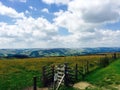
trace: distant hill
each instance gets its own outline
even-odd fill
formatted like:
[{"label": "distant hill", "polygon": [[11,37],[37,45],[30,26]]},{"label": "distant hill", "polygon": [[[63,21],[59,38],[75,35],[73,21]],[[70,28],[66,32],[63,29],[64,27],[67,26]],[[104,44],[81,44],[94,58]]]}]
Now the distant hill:
[{"label": "distant hill", "polygon": [[120,47],[100,47],[96,48],[74,48],[76,49],[68,48],[61,48],[45,49],[34,48],[36,49],[32,48],[34,49],[0,49],[0,57],[4,57],[11,58],[15,57],[16,58],[21,58],[36,57],[42,57],[57,56],[76,56],[80,55],[93,54],[101,53],[112,52],[120,52]]}]

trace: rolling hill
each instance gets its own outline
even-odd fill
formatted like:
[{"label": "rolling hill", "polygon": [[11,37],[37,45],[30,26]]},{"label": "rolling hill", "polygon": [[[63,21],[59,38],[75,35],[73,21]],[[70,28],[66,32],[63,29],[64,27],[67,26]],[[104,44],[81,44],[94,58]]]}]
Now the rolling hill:
[{"label": "rolling hill", "polygon": [[120,48],[118,47],[100,47],[96,48],[73,48],[75,49],[71,48],[59,48],[43,49],[38,48],[26,49],[0,49],[0,56],[1,58],[5,57],[10,58],[14,57],[17,58],[21,58],[36,57],[42,57],[57,56],[76,56],[90,54],[104,53],[109,52],[120,52]]}]

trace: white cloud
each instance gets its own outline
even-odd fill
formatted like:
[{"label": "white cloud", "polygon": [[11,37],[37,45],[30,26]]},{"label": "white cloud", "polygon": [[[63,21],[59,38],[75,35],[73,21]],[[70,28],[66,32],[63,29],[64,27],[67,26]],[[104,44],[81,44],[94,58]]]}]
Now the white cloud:
[{"label": "white cloud", "polygon": [[29,14],[31,13],[27,10],[26,9],[25,14]]},{"label": "white cloud", "polygon": [[75,14],[68,11],[62,12],[60,11],[59,15],[58,13],[56,14],[55,12],[55,15],[57,15],[55,19],[54,17],[55,24],[60,27],[62,27],[68,29],[69,32],[72,33],[78,33],[86,31],[93,31],[93,30],[97,25],[98,27],[98,24],[86,23],[82,18]]},{"label": "white cloud", "polygon": [[74,0],[70,2],[69,2],[68,6],[68,10],[66,11],[60,11],[56,13],[55,12],[56,18],[54,20],[58,26],[64,27],[68,29],[71,32],[80,31],[93,30],[93,29],[106,23],[110,23],[114,22],[112,23],[119,21],[120,17],[120,13],[118,12],[120,9],[120,4],[117,3],[119,2],[113,3],[112,1],[108,0],[102,2],[101,0],[91,0],[93,1],[87,0]]},{"label": "white cloud", "polygon": [[100,29],[102,26],[111,23],[115,23],[119,21],[120,21],[120,4],[118,0],[103,0],[105,1],[97,0],[73,0],[68,3],[68,8],[66,11],[60,10],[59,12],[55,12],[54,14],[55,16],[54,20],[55,24],[59,27],[66,28],[71,34],[67,36],[59,36],[54,38],[54,39],[56,42],[58,41],[63,43],[63,46],[69,47],[73,46],[74,47],[87,47],[92,46],[90,47],[101,46],[119,46],[120,44],[119,42],[118,45],[116,40],[119,40],[120,30],[115,30],[117,31],[111,30]]},{"label": "white cloud", "polygon": [[54,20],[56,24],[57,25],[64,28],[68,29],[69,32],[75,33],[78,32],[76,33],[83,31],[94,31],[94,29],[99,27],[103,25],[103,24],[110,23],[114,23],[118,21],[119,21],[120,17],[120,13],[118,12],[120,8],[119,9],[120,5],[120,4],[116,3],[113,3],[113,2],[109,0],[105,0],[104,2],[101,2],[101,0],[91,0],[93,1],[86,0],[88,1],[82,0],[76,0],[69,2],[68,6],[68,10],[67,11],[63,11],[61,10],[58,12],[54,13],[56,17],[55,19],[54,17]]},{"label": "white cloud", "polygon": [[10,7],[8,7],[4,5],[0,2],[0,15],[4,15],[12,18],[24,18],[24,16],[25,18],[24,13],[19,13],[14,9]]},{"label": "white cloud", "polygon": [[10,0],[8,1],[15,2],[21,2],[26,3],[28,1],[26,0]]},{"label": "white cloud", "polygon": [[114,23],[118,21],[119,21],[120,17],[120,13],[118,12],[120,9],[120,3],[119,5],[116,1],[116,3],[113,3],[113,0],[104,0],[102,3],[101,0],[91,0],[93,1],[88,0],[84,1],[86,0],[74,0],[70,2],[69,2],[68,6],[68,10],[67,11],[63,11],[59,10],[61,11],[55,13],[56,17],[55,19],[54,17],[54,20],[56,24],[57,25],[61,27],[63,27],[67,29],[68,29],[69,32],[75,33],[78,32],[76,33],[83,31],[94,31],[95,28],[99,28],[97,27],[104,25],[102,24],[110,23]]},{"label": "white cloud", "polygon": [[[87,1],[83,0],[78,1],[80,0],[75,0],[71,2],[70,2],[68,6],[68,10],[76,14],[79,14],[80,18],[81,16],[82,18],[85,22],[92,23],[102,23],[111,21],[118,20],[120,15],[119,14],[118,10],[120,10],[120,4],[117,3],[119,2],[114,3],[113,4],[113,0],[103,0],[105,1],[97,0],[91,0],[93,1],[85,0]],[[118,1],[119,0],[114,0],[114,1]]]},{"label": "white cloud", "polygon": [[40,11],[47,13],[49,13],[49,10],[46,8],[44,8]]},{"label": "white cloud", "polygon": [[28,7],[33,10],[33,7],[31,6]]},{"label": "white cloud", "polygon": [[[119,39],[120,41],[120,30],[104,29],[102,29],[103,25],[109,24],[110,22],[111,26],[113,23],[120,22],[120,0],[103,0],[105,1],[97,0],[47,0],[43,0],[45,3],[50,4],[55,4],[59,5],[63,4],[67,6],[67,10],[66,11],[60,10],[59,12],[55,12],[54,15],[53,23],[49,22],[47,19],[40,17],[39,18],[25,17],[24,14],[19,13],[13,9],[9,7],[4,6],[1,2],[0,5],[0,11],[1,9],[0,15],[6,15],[13,18],[17,18],[15,22],[15,24],[11,25],[8,24],[3,22],[0,23],[0,42],[4,43],[0,43],[0,47],[10,47],[15,48],[15,46],[18,47],[34,47],[38,48],[43,47],[49,48],[47,47],[75,47],[73,48],[82,47],[94,47],[115,46],[120,46]],[[70,33],[71,34],[61,36],[58,31],[58,29],[61,30],[61,27],[67,29],[68,33]],[[45,8],[40,11],[44,12],[49,13],[49,9]],[[35,10],[35,8],[31,6],[28,7],[32,10]],[[25,13],[27,14],[30,12],[26,11]],[[22,19],[18,19],[19,18],[23,18]],[[11,45],[8,44],[11,43]]]},{"label": "white cloud", "polygon": [[49,4],[59,4],[57,5],[61,4],[65,5],[69,3],[71,0],[42,0],[44,3]]},{"label": "white cloud", "polygon": [[29,6],[29,9],[36,11],[37,9],[35,7],[31,6]]},{"label": "white cloud", "polygon": [[[28,47],[42,47],[46,46],[46,45],[43,44],[46,44],[48,45],[47,46],[50,46],[47,43],[51,40],[53,36],[57,35],[57,27],[43,18],[39,18],[35,19],[31,17],[28,18],[20,19],[18,19],[14,25],[10,25],[6,23],[2,23],[1,21],[0,26],[0,42],[4,42],[5,43],[0,43],[0,47],[6,46],[7,47],[12,48],[16,48],[16,46],[17,44],[17,47],[25,48]],[[9,43],[10,43],[12,44],[8,46]],[[13,47],[14,45],[15,47]]]},{"label": "white cloud", "polygon": [[20,0],[18,1],[26,3],[28,1],[26,0]]},{"label": "white cloud", "polygon": [[51,43],[58,45],[58,43],[60,48],[61,46],[66,48],[69,47],[75,48],[84,47],[114,47],[112,46],[117,47],[119,47],[120,45],[120,43],[118,42],[120,38],[119,35],[120,37],[120,30],[115,30],[117,31],[110,30],[103,29],[99,30],[95,30],[95,32],[87,32],[77,33],[66,36],[60,36],[54,37],[52,42]]}]

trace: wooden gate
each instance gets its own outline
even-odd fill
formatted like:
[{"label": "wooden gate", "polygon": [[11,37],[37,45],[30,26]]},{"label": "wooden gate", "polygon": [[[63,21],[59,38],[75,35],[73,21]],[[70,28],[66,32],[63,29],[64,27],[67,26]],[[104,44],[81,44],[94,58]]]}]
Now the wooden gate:
[{"label": "wooden gate", "polygon": [[53,84],[54,80],[54,66],[44,66],[42,69],[42,82],[44,87],[49,86],[52,84]]}]

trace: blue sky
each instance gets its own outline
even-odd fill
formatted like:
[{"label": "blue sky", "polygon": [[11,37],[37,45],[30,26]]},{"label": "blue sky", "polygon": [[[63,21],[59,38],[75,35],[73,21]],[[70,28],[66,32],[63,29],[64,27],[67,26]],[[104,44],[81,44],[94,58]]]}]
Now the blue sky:
[{"label": "blue sky", "polygon": [[[27,2],[22,2],[22,0],[1,0],[1,1],[5,6],[10,7],[16,10],[18,13],[27,11],[31,13],[28,15],[28,16],[35,17],[33,18],[38,18],[42,16],[43,16],[48,19],[52,21],[51,18],[53,18],[53,14],[50,14],[40,11],[45,8],[49,9],[50,12],[53,13],[60,10],[60,9],[65,10],[66,8],[66,6],[64,5],[60,6],[54,5],[56,4],[50,5],[46,4],[43,2],[41,1],[43,0],[34,0],[36,1],[32,0],[24,0]],[[27,17],[27,13],[26,15]]]},{"label": "blue sky", "polygon": [[119,41],[120,39],[120,1],[118,0],[105,0],[103,1],[99,0],[0,0],[0,48],[71,48],[92,47],[119,47],[120,45]]}]

